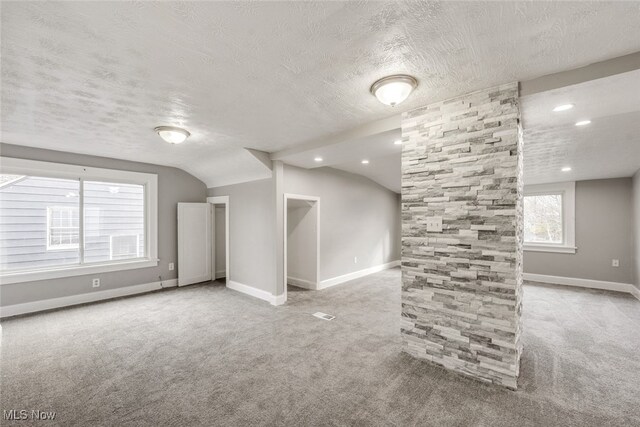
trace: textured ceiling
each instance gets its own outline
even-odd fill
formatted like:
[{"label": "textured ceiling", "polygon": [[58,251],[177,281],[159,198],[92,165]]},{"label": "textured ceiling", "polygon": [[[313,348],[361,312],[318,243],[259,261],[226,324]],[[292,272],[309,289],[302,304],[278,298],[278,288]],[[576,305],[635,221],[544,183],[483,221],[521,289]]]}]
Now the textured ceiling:
[{"label": "textured ceiling", "polygon": [[[528,96],[522,98],[522,112],[524,132],[524,178],[526,185],[561,181],[625,177],[633,175],[640,167],[640,70],[637,70]],[[568,103],[576,105],[573,109],[562,112],[551,112],[555,106]],[[587,119],[593,121],[589,125],[576,127],[575,122]],[[573,168],[569,173],[560,171],[565,166]]]},{"label": "textured ceiling", "polygon": [[[313,140],[457,94],[510,81],[524,80],[640,50],[640,3],[634,2],[349,2],[1,2],[2,108],[2,142],[178,166],[213,186],[263,177],[270,172],[242,147],[272,152]],[[399,72],[413,74],[421,85],[406,103],[395,109],[380,104],[367,92],[371,83],[382,76]],[[151,130],[162,124],[184,126],[194,135],[184,144],[174,147],[162,142]]]},{"label": "textured ceiling", "polygon": [[[401,189],[401,146],[393,144],[395,140],[401,139],[401,128],[397,128],[363,137],[346,139],[335,143],[312,148],[278,158],[286,163],[303,168],[314,168],[327,166],[362,175],[395,192],[399,193]],[[324,160],[320,162],[314,161],[316,157],[320,157]],[[360,163],[365,159],[370,161],[367,165]]]}]

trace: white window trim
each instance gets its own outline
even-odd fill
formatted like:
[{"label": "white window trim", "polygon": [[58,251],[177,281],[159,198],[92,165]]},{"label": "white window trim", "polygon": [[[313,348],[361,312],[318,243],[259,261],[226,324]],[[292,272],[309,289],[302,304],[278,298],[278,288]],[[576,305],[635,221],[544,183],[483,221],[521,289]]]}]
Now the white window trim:
[{"label": "white window trim", "polygon": [[[46,162],[4,157],[0,157],[0,172],[6,174],[37,176],[56,178],[77,179],[81,181],[89,181],[93,180],[111,182],[143,185],[145,189],[145,220],[146,236],[145,249],[146,257],[132,260],[112,261],[49,267],[45,268],[4,272],[0,273],[0,285],[75,276],[143,268],[158,266],[158,190],[157,175],[153,174]],[[80,215],[80,240],[83,241],[83,215]]]},{"label": "white window trim", "polygon": [[524,251],[541,252],[549,252],[575,254],[577,249],[575,245],[575,181],[565,182],[549,184],[531,185],[524,187],[524,196],[530,196],[550,194],[561,194],[563,202],[562,210],[563,214],[563,243],[557,244],[524,242]]}]

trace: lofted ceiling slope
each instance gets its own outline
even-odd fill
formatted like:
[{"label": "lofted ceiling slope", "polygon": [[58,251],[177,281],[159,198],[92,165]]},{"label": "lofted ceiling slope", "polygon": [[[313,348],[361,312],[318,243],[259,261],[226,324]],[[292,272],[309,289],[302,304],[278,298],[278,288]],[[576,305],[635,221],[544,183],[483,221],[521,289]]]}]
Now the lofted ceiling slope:
[{"label": "lofted ceiling slope", "polygon": [[[511,81],[529,79],[640,50],[640,6],[632,2],[170,2],[5,2],[1,2],[2,107],[1,112],[2,142],[175,166],[190,172],[211,187],[269,176],[269,169],[244,147],[271,153],[305,143],[458,94]],[[397,72],[413,74],[421,83],[409,100],[396,109],[382,105],[367,92],[371,83],[380,77]],[[151,130],[158,125],[185,126],[193,135],[186,143],[176,146],[165,144]]]}]

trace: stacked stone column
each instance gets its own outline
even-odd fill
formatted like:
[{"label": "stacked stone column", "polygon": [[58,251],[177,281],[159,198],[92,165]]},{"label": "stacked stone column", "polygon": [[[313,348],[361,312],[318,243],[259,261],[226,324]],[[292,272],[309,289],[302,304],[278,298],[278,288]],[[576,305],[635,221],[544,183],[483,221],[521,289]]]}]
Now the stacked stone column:
[{"label": "stacked stone column", "polygon": [[[511,83],[432,104],[404,114],[402,122],[403,145],[402,164],[402,323],[403,350],[408,353],[470,377],[516,389],[521,350],[520,329],[522,274],[522,140],[519,122],[518,83]],[[427,221],[434,218],[442,218],[442,232],[427,231]]]}]

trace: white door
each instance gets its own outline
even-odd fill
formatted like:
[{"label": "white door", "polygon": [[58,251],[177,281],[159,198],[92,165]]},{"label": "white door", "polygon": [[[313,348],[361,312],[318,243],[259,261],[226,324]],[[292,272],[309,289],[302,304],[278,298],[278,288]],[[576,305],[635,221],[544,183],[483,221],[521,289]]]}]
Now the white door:
[{"label": "white door", "polygon": [[212,280],[212,220],[211,203],[178,203],[178,285],[182,286]]}]

